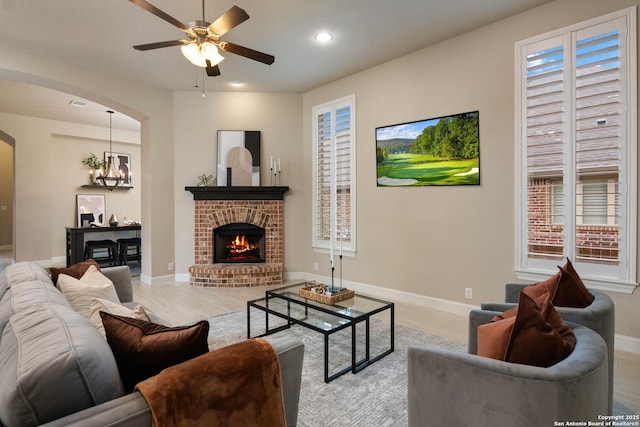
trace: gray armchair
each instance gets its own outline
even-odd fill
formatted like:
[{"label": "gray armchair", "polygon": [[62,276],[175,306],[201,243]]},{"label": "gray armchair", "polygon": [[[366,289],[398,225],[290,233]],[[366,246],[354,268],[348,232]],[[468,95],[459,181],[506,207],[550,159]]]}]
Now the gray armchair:
[{"label": "gray armchair", "polygon": [[[607,389],[601,385],[607,382],[607,346],[599,335],[586,327],[571,325],[576,336],[576,345],[572,353],[564,360],[548,368],[543,368],[500,361],[471,354],[421,346],[410,346],[408,350],[408,409],[409,427],[432,425],[436,426],[511,427],[552,426],[554,421],[577,420],[597,420],[598,415],[607,414]],[[491,313],[486,311],[485,318]]]},{"label": "gray armchair", "polygon": [[[582,308],[562,307],[556,306],[555,308],[565,322],[569,322],[588,327],[600,335],[604,340],[607,345],[608,352],[609,392],[609,398],[608,413],[612,413],[613,405],[614,348],[615,332],[615,309],[614,304],[609,296],[601,292],[594,290],[589,290],[595,297],[593,302],[588,307]],[[525,284],[507,284],[505,288],[505,303],[483,303],[480,309],[501,312],[505,311],[513,307],[517,306],[519,295],[523,288],[529,285]],[[471,348],[471,334],[469,334],[469,351],[475,353],[475,348]]]}]

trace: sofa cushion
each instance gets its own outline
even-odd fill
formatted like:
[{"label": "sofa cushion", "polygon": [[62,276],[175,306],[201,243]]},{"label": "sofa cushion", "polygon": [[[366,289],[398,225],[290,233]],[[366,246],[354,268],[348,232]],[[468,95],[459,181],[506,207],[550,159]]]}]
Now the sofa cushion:
[{"label": "sofa cushion", "polygon": [[90,308],[92,298],[100,298],[109,300],[116,303],[120,303],[113,282],[96,269],[94,266],[90,266],[80,280],[64,274],[60,274],[58,278],[58,286],[69,302],[72,308],[89,320],[91,311]]},{"label": "sofa cushion", "polygon": [[63,274],[79,279],[83,276],[90,266],[94,265],[99,272],[100,268],[96,261],[92,259],[88,259],[88,260],[80,262],[64,268],[58,268],[50,267],[51,279],[55,285],[60,274]]},{"label": "sofa cushion", "polygon": [[556,306],[580,308],[584,308],[590,305],[594,301],[594,296],[590,293],[568,258],[566,263],[563,267],[558,266],[559,270],[558,273],[544,281],[525,287],[523,291],[532,298],[535,299],[544,292],[550,292],[552,303]]},{"label": "sofa cushion", "polygon": [[0,274],[0,299],[1,299],[9,288],[8,281],[5,273],[3,272],[1,273]]},{"label": "sofa cushion", "polygon": [[15,284],[26,281],[40,280],[44,283],[52,284],[49,273],[44,268],[37,264],[32,262],[18,262],[7,267],[4,274],[5,274],[7,279],[9,288]]},{"label": "sofa cushion", "polygon": [[4,331],[0,346],[0,425],[28,427],[38,425],[122,396],[124,392],[115,361],[107,343],[88,321],[68,307],[54,304],[39,304],[12,316]]},{"label": "sofa cushion", "polygon": [[208,352],[208,345],[207,341],[209,326],[208,321],[201,321],[189,326],[169,327],[146,321],[100,312],[103,322],[107,340],[115,358],[126,391],[131,392],[137,383],[159,373],[166,368]]},{"label": "sofa cushion", "polygon": [[36,280],[21,282],[13,285],[5,294],[0,301],[0,335],[8,322],[11,316],[19,312],[24,311],[33,306],[45,303],[51,303],[68,307],[70,306],[66,299],[56,288],[45,282]]},{"label": "sofa cushion", "polygon": [[140,305],[136,305],[132,308],[129,308],[121,304],[116,303],[112,301],[100,298],[91,298],[89,320],[102,336],[106,338],[104,327],[100,313],[102,311],[108,313],[132,318],[147,321],[151,320],[145,309]]},{"label": "sofa cushion", "polygon": [[567,357],[575,346],[575,336],[571,330],[563,321],[551,303],[549,293],[541,294],[535,301],[525,293],[521,293],[518,306],[494,317],[490,323],[478,327],[478,355],[514,363],[545,367],[551,366]]}]

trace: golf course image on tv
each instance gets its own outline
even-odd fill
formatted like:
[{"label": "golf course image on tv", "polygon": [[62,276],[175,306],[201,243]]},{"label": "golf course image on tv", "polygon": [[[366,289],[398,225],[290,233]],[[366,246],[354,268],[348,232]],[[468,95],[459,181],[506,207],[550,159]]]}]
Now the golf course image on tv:
[{"label": "golf course image on tv", "polygon": [[454,185],[480,185],[479,140],[479,111],[470,112],[376,128],[376,136],[377,186],[431,186]]}]

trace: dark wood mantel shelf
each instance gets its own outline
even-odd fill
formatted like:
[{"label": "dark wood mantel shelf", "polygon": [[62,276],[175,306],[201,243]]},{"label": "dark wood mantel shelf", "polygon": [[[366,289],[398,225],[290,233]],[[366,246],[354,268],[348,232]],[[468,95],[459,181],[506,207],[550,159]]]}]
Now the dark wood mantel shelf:
[{"label": "dark wood mantel shelf", "polygon": [[284,194],[289,190],[289,186],[222,186],[218,187],[210,186],[189,186],[184,189],[192,193],[194,200],[284,200]]}]

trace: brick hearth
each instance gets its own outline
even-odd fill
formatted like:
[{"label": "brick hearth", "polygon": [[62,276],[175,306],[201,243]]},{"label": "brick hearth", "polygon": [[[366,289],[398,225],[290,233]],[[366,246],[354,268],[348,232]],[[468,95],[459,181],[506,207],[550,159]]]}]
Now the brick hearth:
[{"label": "brick hearth", "polygon": [[[228,200],[228,197],[220,197],[220,189],[216,189],[215,194],[206,196],[210,198],[226,198],[227,200],[202,200],[203,196],[193,191],[195,200],[194,258],[195,264],[189,268],[191,285],[207,287],[238,287],[272,285],[282,285],[284,261],[284,200]],[[266,249],[266,263],[213,263],[213,250],[212,243],[213,229],[231,223],[249,223],[265,229]],[[254,195],[246,198],[255,198]]]}]

